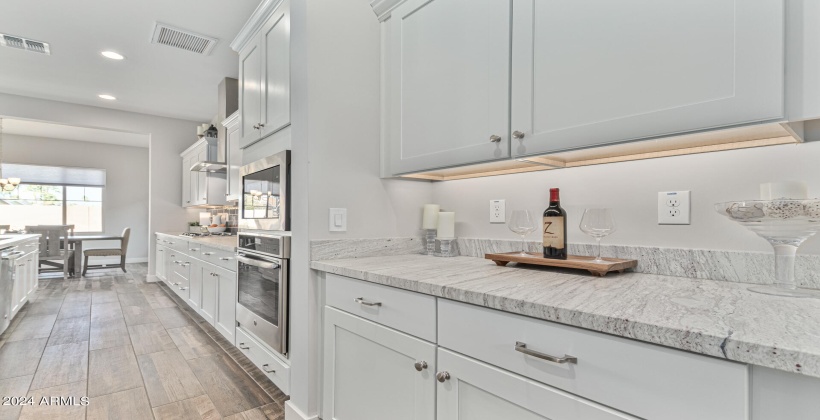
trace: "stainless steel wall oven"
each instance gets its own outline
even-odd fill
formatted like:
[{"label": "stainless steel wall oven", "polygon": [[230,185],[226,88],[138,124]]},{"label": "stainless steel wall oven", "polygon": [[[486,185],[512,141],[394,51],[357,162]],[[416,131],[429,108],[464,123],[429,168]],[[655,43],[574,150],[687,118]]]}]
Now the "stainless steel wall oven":
[{"label": "stainless steel wall oven", "polygon": [[238,288],[237,321],[239,326],[250,332],[272,348],[283,355],[287,355],[289,282],[289,270],[288,263],[290,247],[290,237],[283,235],[240,232],[238,236]]}]

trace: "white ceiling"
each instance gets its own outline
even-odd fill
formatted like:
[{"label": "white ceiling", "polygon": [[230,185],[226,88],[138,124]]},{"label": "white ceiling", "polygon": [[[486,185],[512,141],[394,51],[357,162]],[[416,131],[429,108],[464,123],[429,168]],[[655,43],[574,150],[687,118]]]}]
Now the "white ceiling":
[{"label": "white ceiling", "polygon": [[59,139],[100,143],[149,148],[149,135],[100,129],[71,126],[45,122],[6,118],[2,118],[3,133],[8,134]]},{"label": "white ceiling", "polygon": [[[229,45],[258,4],[260,0],[128,0],[122,1],[100,0],[3,0],[0,16],[0,32],[50,43],[51,55],[44,55],[0,46],[0,92],[199,121],[209,121],[217,112],[217,85],[225,77],[238,77],[238,57]],[[220,39],[208,57],[163,45],[151,44],[151,38],[156,21]],[[125,56],[126,60],[116,61],[100,56],[102,50],[113,50]],[[115,102],[99,99],[97,94],[109,94],[118,98]]]}]

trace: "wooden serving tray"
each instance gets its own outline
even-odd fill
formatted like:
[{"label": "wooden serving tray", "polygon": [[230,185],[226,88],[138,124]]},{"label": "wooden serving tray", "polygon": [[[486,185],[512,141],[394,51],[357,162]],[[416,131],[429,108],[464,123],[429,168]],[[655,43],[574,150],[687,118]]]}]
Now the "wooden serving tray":
[{"label": "wooden serving tray", "polygon": [[604,258],[604,263],[597,263],[593,261],[595,257],[570,255],[566,260],[544,258],[540,253],[527,253],[527,256],[523,256],[518,252],[507,253],[485,254],[485,259],[493,260],[498,266],[505,266],[511,262],[545,266],[586,270],[593,274],[604,277],[609,272],[617,271],[622,274],[626,269],[637,267],[638,260],[632,260],[609,258]]}]

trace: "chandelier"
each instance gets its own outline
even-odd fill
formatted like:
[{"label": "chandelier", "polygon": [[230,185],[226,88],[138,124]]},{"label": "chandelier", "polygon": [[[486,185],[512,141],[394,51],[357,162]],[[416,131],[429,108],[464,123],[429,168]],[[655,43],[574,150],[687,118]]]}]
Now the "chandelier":
[{"label": "chandelier", "polygon": [[22,179],[13,177],[9,178],[4,178],[2,174],[2,163],[3,129],[3,120],[4,119],[0,118],[0,190],[7,192],[13,191],[20,183]]}]

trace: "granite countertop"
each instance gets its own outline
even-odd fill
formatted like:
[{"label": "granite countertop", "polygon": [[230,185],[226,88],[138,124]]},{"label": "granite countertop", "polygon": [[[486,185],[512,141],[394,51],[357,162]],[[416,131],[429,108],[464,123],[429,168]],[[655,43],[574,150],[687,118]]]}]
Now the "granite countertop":
[{"label": "granite countertop", "polygon": [[820,300],[776,297],[748,292],[749,284],[742,284],[637,273],[610,274],[602,279],[579,271],[559,270],[536,267],[496,266],[492,261],[471,257],[442,258],[423,255],[398,255],[314,261],[310,264],[313,269],[482,306],[725,359],[797,373],[820,378]]},{"label": "granite countertop", "polygon": [[5,234],[0,236],[0,249],[17,245],[21,242],[39,237],[39,234]]},{"label": "granite countertop", "polygon": [[157,235],[161,235],[179,240],[185,240],[185,241],[198,243],[205,246],[233,252],[238,245],[238,241],[237,236],[210,236],[190,237],[180,236],[181,232],[174,233],[156,232]]}]

